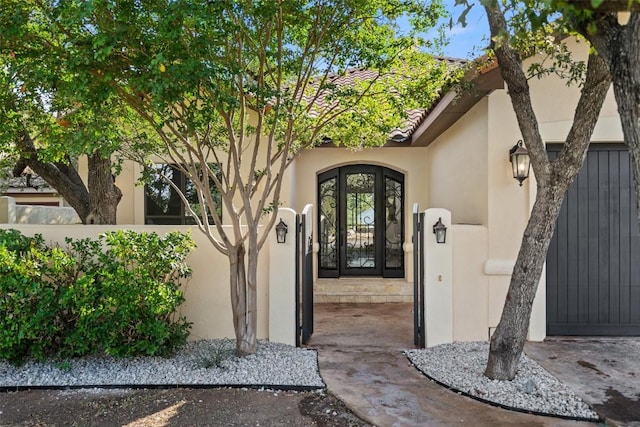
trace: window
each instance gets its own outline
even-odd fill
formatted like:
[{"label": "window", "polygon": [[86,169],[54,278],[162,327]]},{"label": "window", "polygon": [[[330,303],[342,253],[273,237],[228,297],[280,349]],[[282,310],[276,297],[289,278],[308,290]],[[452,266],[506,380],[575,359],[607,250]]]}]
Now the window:
[{"label": "window", "polygon": [[[171,180],[181,191],[197,214],[202,212],[199,204],[195,185],[174,165],[168,164],[155,164],[156,172],[145,186],[145,224],[171,225],[176,224],[196,224],[195,220],[184,206],[179,195],[163,176]],[[221,217],[221,196],[211,180],[210,185],[218,213]],[[219,173],[218,165],[208,165],[214,170]],[[213,218],[209,215],[209,221],[213,222]]]}]

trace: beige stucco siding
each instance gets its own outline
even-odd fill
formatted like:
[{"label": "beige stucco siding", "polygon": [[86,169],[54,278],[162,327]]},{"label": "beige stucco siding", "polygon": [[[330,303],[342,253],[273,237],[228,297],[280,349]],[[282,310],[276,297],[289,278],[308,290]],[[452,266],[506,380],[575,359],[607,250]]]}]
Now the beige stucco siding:
[{"label": "beige stucco siding", "polygon": [[489,277],[483,274],[484,262],[487,256],[488,245],[487,241],[488,229],[484,226],[462,225],[453,225],[451,233],[453,241],[453,335],[454,341],[464,341],[483,340],[488,337],[489,287]]},{"label": "beige stucco siding", "polygon": [[[489,213],[488,217],[490,257],[494,259],[515,259],[535,196],[535,177],[527,179],[520,188],[511,175],[508,151],[518,140],[522,138],[508,93],[501,90],[492,93],[488,99],[489,104],[487,113],[488,127],[488,189]],[[557,77],[548,77],[541,79],[533,78],[529,81],[532,103],[538,120],[543,142],[564,142],[572,123],[575,110],[580,94],[580,88],[576,85],[567,86],[566,81]],[[616,103],[610,90],[601,112],[592,140],[596,142],[621,142],[622,137]],[[585,43],[577,40],[568,40],[568,44],[574,52],[574,59],[586,61],[588,49]],[[541,57],[533,57],[526,61],[523,67],[527,68],[534,61],[540,61]]]},{"label": "beige stucco siding", "polygon": [[488,199],[489,253],[491,258],[500,259],[515,259],[520,244],[520,240],[529,214],[529,194],[528,190],[531,183],[530,179],[524,181],[521,188],[513,177],[509,157],[509,151],[516,142],[521,138],[515,115],[506,91],[496,91],[489,98],[488,121],[489,126],[488,163]]},{"label": "beige stucco siding", "polygon": [[[541,79],[532,77],[529,81],[533,107],[537,117],[542,137],[545,142],[564,142],[573,121],[575,109],[580,96],[580,87],[576,84],[567,85],[566,80],[556,77],[546,77]],[[611,87],[601,111],[597,126],[592,137],[591,142],[604,142],[619,141],[623,139],[620,126],[616,102]],[[577,61],[587,61],[589,48],[586,42],[575,39],[566,39],[567,45],[572,52],[572,58]],[[524,62],[525,71],[532,63],[543,60],[541,56],[535,56]]]},{"label": "beige stucco siding", "polygon": [[425,167],[426,159],[426,148],[388,147],[371,148],[355,151],[342,148],[317,148],[304,151],[296,160],[293,170],[291,205],[295,210],[299,211],[308,203],[317,204],[317,174],[341,166],[359,164],[368,164],[384,166],[405,174],[405,214],[409,214],[413,203],[417,202],[424,207],[428,199],[428,175]]},{"label": "beige stucco siding", "polygon": [[[580,94],[577,84],[567,85],[565,80],[553,75],[540,77],[533,77],[529,79],[533,108],[540,123],[567,120],[572,120],[575,107],[578,101]],[[584,41],[579,41],[575,39],[568,39],[564,41],[572,52],[572,58],[576,61],[586,61],[588,57],[588,47]],[[550,59],[546,58],[542,55],[536,55],[523,61],[523,67],[526,73],[531,64],[542,62],[544,66],[549,67],[552,65]]]},{"label": "beige stucco siding", "polygon": [[429,187],[428,207],[434,207],[445,208],[451,211],[453,223],[487,225],[488,207],[487,192],[488,154],[487,101],[485,97],[450,128],[434,141],[428,148],[428,159],[425,165]]},{"label": "beige stucco siding", "polygon": [[142,205],[144,206],[143,188],[140,186],[136,186],[136,182],[140,174],[138,165],[132,162],[123,162],[121,173],[116,178],[115,184],[120,188],[123,193],[123,197],[117,207],[117,224],[144,224],[144,213],[143,208],[139,219],[136,215],[136,193],[139,191],[141,195]]}]

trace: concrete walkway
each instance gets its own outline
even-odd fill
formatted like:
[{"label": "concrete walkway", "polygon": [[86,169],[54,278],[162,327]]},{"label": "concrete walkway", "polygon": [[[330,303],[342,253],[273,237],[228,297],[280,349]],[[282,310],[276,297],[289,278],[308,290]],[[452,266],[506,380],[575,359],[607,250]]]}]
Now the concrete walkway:
[{"label": "concrete walkway", "polygon": [[454,425],[487,426],[591,426],[595,424],[526,414],[500,409],[454,393],[430,381],[410,365],[402,350],[413,347],[413,321],[411,304],[316,304],[314,334],[307,347],[318,349],[319,361],[321,374],[330,391],[346,403],[358,416],[376,426],[450,426]]},{"label": "concrete walkway", "polygon": [[574,391],[598,413],[607,423],[616,425],[640,427],[640,338],[566,337],[552,337],[541,343],[526,343],[525,350],[527,354],[559,379],[571,385]]}]

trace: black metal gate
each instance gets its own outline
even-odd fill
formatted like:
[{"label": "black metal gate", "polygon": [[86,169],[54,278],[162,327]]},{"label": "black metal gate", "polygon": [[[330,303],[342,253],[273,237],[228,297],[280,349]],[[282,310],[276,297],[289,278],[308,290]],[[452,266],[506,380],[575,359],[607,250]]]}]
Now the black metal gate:
[{"label": "black metal gate", "polygon": [[413,209],[413,234],[412,238],[413,248],[413,268],[414,290],[414,302],[413,306],[414,314],[414,343],[417,348],[425,348],[425,313],[424,290],[424,214],[419,212],[419,205],[415,203]]},{"label": "black metal gate", "polygon": [[298,214],[296,218],[297,225],[296,230],[296,255],[297,259],[296,266],[296,345],[306,344],[313,333],[313,244],[311,222],[311,218],[312,212],[311,205],[307,205],[302,214]]}]

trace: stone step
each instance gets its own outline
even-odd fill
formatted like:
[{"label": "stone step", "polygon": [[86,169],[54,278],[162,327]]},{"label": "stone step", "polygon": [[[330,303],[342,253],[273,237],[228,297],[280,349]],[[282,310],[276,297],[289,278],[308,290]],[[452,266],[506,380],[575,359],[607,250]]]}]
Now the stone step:
[{"label": "stone step", "polygon": [[403,279],[355,278],[323,279],[318,279],[314,285],[314,302],[351,303],[376,303],[399,302],[413,302],[413,283],[410,283]]}]

